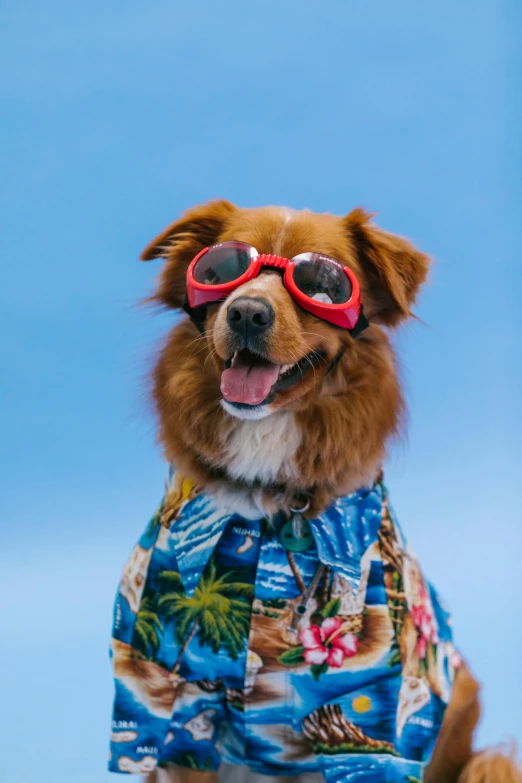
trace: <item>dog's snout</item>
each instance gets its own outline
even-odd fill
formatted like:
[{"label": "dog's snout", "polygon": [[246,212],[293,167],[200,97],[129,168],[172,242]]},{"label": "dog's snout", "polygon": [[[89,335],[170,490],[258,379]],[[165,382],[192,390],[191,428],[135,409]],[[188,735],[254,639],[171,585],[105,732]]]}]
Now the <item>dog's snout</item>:
[{"label": "dog's snout", "polygon": [[243,337],[246,346],[250,338],[258,336],[265,331],[273,324],[275,315],[272,307],[266,300],[259,298],[239,297],[230,304],[227,310],[227,323],[232,330]]}]

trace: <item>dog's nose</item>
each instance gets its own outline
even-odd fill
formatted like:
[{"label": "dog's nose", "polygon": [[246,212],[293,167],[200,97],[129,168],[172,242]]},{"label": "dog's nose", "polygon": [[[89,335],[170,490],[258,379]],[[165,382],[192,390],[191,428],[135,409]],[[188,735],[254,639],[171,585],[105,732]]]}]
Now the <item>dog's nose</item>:
[{"label": "dog's nose", "polygon": [[273,324],[275,315],[273,309],[269,303],[263,299],[246,297],[239,297],[230,304],[227,310],[227,320],[228,324],[233,331],[243,336],[246,344],[249,338],[256,337],[266,330]]}]

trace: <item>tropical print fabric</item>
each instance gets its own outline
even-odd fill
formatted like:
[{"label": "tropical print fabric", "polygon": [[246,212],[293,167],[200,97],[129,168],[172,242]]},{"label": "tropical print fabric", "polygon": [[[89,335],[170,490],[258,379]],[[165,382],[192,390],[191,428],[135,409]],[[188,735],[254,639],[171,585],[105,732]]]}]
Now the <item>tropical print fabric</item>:
[{"label": "tropical print fabric", "polygon": [[115,694],[109,767],[111,771],[142,774],[170,762],[195,769],[216,770],[222,760],[273,776],[320,770],[329,783],[421,781],[439,731],[459,659],[452,645],[450,617],[436,592],[425,579],[398,526],[382,482],[337,500],[322,516],[309,522],[314,537],[308,550],[290,553],[281,542],[285,518],[249,521],[225,509],[183,477],[174,474],[169,481],[164,501],[144,532],[125,569],[116,598],[112,644]]}]

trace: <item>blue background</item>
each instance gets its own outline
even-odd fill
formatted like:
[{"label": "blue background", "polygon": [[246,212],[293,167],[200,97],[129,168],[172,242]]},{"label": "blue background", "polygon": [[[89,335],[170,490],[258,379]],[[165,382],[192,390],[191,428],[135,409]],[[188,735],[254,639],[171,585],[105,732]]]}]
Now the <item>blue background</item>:
[{"label": "blue background", "polygon": [[187,206],[220,195],[245,206],[272,203],[344,213],[359,204],[378,212],[380,225],[411,237],[437,261],[417,312],[424,323],[407,327],[398,339],[410,409],[409,438],[395,448],[387,473],[395,508],[429,575],[453,608],[458,643],[484,685],[485,714],[479,734],[481,745],[522,734],[522,622],[520,486],[521,395],[520,222],[520,7],[516,0],[411,1],[367,0],[228,2],[55,2],[4,0],[0,9],[0,68],[5,116],[0,126],[2,243],[1,319],[2,611],[0,691],[3,783],[98,783],[104,780],[112,686],[107,651],[113,597],[124,560],[161,496],[164,472],[147,395],[147,376],[158,342],[174,316],[154,316],[134,304],[151,289],[160,265],[136,263],[146,243]]}]

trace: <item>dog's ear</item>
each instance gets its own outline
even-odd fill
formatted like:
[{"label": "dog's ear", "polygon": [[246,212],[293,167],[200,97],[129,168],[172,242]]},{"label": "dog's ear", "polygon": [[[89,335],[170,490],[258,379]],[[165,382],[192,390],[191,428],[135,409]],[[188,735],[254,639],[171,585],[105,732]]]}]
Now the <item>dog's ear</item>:
[{"label": "dog's ear", "polygon": [[205,247],[216,243],[226,224],[237,208],[231,203],[225,200],[216,200],[189,209],[178,220],[171,224],[162,232],[143,250],[140,259],[144,261],[162,258],[167,262],[161,276],[157,292],[154,299],[170,307],[180,308],[183,304],[185,293],[185,276],[188,266],[197,253]]},{"label": "dog's ear", "polygon": [[426,278],[430,262],[429,257],[418,250],[405,238],[383,231],[371,223],[372,215],[359,208],[352,211],[344,220],[360,265],[368,283],[369,319],[394,327],[411,314],[411,308],[415,301],[419,288]]}]

